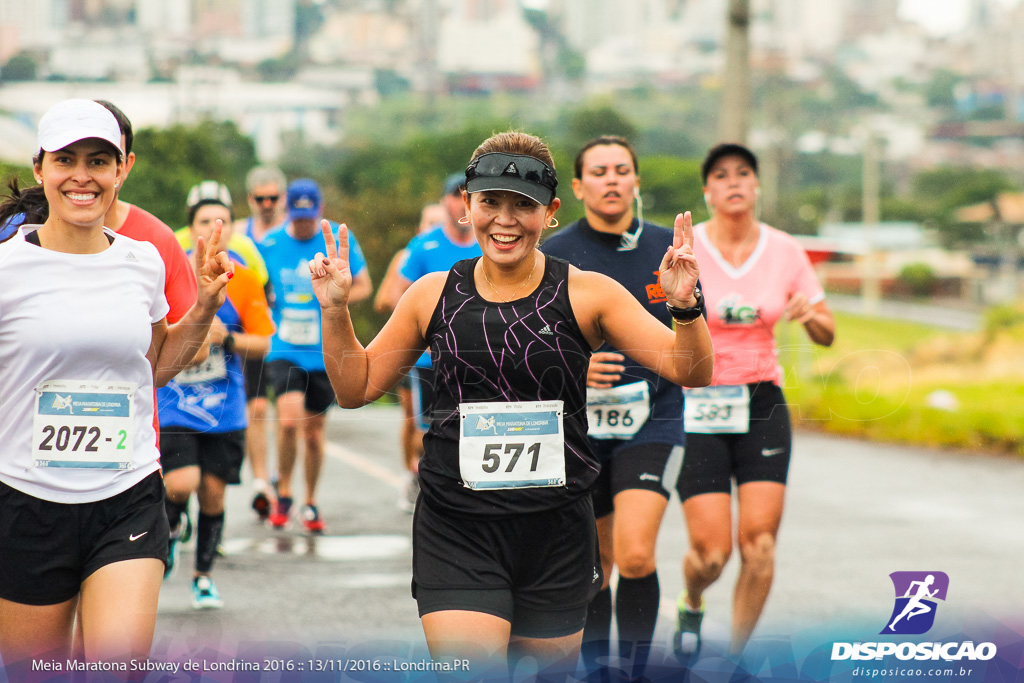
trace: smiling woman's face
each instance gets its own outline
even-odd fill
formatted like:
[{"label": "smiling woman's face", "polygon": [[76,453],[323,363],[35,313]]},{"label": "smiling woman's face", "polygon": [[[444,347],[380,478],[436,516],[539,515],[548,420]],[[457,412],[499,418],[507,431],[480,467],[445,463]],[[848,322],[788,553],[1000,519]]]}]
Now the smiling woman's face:
[{"label": "smiling woman's face", "polygon": [[69,225],[90,226],[102,223],[104,217],[115,197],[115,184],[121,167],[114,149],[108,142],[93,138],[88,138],[73,143],[58,151],[45,153],[35,169],[36,178],[42,182],[51,216]]},{"label": "smiling woman's face", "polygon": [[610,222],[614,222],[631,211],[638,180],[630,152],[620,145],[596,145],[585,152],[582,159],[581,178],[572,180],[574,195],[583,202],[586,210]]}]

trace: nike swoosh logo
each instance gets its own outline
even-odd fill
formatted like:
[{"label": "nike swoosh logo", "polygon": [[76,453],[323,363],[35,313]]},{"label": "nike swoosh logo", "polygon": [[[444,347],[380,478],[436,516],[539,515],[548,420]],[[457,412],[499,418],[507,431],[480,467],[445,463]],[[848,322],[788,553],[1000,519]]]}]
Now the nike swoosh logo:
[{"label": "nike swoosh logo", "polygon": [[762,455],[766,457],[771,456],[785,452],[785,448],[776,448],[774,449],[762,449]]},{"label": "nike swoosh logo", "polygon": [[133,534],[129,536],[129,541],[133,542],[137,540],[147,534],[148,534],[148,531],[137,534],[137,535]]}]

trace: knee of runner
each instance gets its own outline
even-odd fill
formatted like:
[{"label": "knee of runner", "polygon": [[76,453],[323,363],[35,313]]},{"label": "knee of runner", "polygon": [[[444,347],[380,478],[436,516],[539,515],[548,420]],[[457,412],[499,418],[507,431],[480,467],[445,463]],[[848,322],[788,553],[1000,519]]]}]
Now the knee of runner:
[{"label": "knee of runner", "polygon": [[773,534],[763,533],[753,538],[741,543],[741,549],[742,561],[752,569],[760,573],[771,573],[774,564],[775,540]]},{"label": "knee of runner", "polygon": [[714,579],[720,575],[731,554],[731,548],[713,548],[699,547],[695,546],[693,549],[693,554],[701,574],[708,578]]},{"label": "knee of runner", "polygon": [[657,568],[653,553],[637,550],[638,551],[627,552],[622,554],[616,558],[620,574],[629,578],[640,578],[645,577],[654,572]]}]

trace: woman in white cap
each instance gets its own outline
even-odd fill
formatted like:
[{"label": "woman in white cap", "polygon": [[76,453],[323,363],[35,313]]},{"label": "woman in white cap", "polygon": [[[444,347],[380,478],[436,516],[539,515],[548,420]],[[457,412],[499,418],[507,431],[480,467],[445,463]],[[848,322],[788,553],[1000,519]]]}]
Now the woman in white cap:
[{"label": "woman in white cap", "polygon": [[[409,288],[380,334],[364,349],[354,335],[347,305],[351,279],[345,247],[339,251],[326,231],[327,253],[311,263],[315,292],[323,309],[324,353],[329,376],[342,407],[358,407],[379,397],[428,345],[435,365],[435,403],[420,465],[421,492],[413,526],[413,590],[432,657],[455,676],[481,678],[490,666],[515,668],[519,658],[532,657],[542,678],[554,678],[575,670],[588,603],[602,584],[590,490],[600,467],[587,439],[586,378],[590,354],[606,340],[676,383],[701,386],[711,379],[711,344],[694,292],[699,270],[692,254],[688,214],[677,217],[673,244],[651,268],[659,268],[669,304],[682,321],[674,332],[651,316],[620,284],[601,274],[583,271],[535,250],[543,229],[555,226],[557,178],[548,147],[535,136],[510,131],[493,136],[478,147],[466,171],[465,220],[473,226],[483,256],[458,262],[449,272],[425,275]],[[468,659],[470,670],[456,668]]]},{"label": "woman in white cap", "polygon": [[60,660],[69,654],[76,607],[80,605],[86,658],[119,663],[149,655],[168,532],[153,421],[153,386],[167,382],[192,360],[224,298],[224,288],[233,271],[225,255],[218,253],[219,230],[214,233],[199,272],[199,300],[178,325],[168,329],[162,260],[152,244],[131,240],[104,228],[103,220],[125,171],[120,132],[115,116],[102,106],[89,100],[67,100],[52,107],[39,122],[39,154],[34,160],[34,176],[44,189],[49,217],[41,224],[27,224],[0,246],[0,402],[0,624],[0,654],[10,676],[43,654]]}]

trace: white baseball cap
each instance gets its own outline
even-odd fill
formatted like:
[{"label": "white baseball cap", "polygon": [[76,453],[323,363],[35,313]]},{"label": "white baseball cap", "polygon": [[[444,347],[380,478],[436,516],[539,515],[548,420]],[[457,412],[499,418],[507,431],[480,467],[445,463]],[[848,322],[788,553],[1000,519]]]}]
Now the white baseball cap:
[{"label": "white baseball cap", "polygon": [[96,138],[109,142],[123,154],[121,147],[121,132],[116,119],[110,111],[95,101],[82,99],[69,99],[56,104],[47,111],[39,121],[38,132],[39,147],[45,152],[54,152],[80,140],[91,138]]}]

